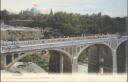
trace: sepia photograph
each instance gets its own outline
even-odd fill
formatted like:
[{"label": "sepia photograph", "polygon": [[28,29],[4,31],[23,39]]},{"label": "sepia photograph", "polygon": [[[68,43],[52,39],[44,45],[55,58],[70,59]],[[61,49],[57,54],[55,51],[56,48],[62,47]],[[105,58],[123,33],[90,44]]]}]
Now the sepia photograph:
[{"label": "sepia photograph", "polygon": [[127,77],[128,79],[128,17],[127,10],[128,4],[128,0],[1,0],[0,21],[1,28],[0,29],[0,48],[1,46],[0,59],[1,82],[128,82]]}]

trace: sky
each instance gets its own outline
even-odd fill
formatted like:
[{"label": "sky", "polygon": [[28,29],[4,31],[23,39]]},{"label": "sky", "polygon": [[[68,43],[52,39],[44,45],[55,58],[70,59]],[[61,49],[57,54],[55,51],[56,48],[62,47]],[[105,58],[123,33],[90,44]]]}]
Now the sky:
[{"label": "sky", "polygon": [[19,11],[24,10],[32,8],[34,4],[38,5],[35,7],[42,12],[40,13],[49,13],[52,8],[53,12],[62,11],[70,13],[79,13],[84,15],[85,14],[91,14],[101,12],[102,14],[109,15],[113,17],[122,17],[127,16],[127,0],[1,0],[2,5],[1,6],[2,10],[5,9],[11,12],[16,13],[21,12]]}]

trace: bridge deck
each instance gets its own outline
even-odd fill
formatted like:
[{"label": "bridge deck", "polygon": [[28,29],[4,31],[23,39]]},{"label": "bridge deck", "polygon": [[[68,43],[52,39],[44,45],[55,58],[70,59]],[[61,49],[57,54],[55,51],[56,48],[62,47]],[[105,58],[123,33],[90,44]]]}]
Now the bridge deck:
[{"label": "bridge deck", "polygon": [[[66,38],[50,39],[37,40],[21,41],[12,41],[14,42],[8,41],[1,41],[1,53],[15,52],[24,51],[35,50],[39,50],[53,48],[58,48],[62,47],[60,48],[67,46],[80,45],[84,45],[96,43],[102,43],[109,40],[113,39],[117,39],[118,41],[118,35],[111,35],[107,36],[109,35],[106,35],[102,36],[98,36],[82,37],[78,37]],[[122,38],[126,38],[128,36],[122,36]]]}]

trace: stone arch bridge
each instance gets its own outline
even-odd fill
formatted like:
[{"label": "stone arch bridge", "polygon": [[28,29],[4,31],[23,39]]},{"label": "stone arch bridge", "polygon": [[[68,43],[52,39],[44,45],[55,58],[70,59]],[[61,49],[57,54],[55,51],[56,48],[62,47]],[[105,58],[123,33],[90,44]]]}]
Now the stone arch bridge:
[{"label": "stone arch bridge", "polygon": [[[89,52],[92,54],[89,58],[88,69],[88,71],[93,72],[98,72],[100,67],[98,65],[102,63],[103,72],[126,72],[127,68],[127,64],[126,49],[125,47],[128,46],[128,38],[127,36],[111,35],[99,35],[97,36],[93,36],[77,37],[65,38],[49,39],[37,40],[19,41],[12,41],[14,42],[8,41],[1,41],[1,59],[3,62],[3,69],[7,69],[13,65],[14,63],[27,56],[28,54],[25,53],[30,53],[44,51],[51,54],[51,63],[54,63],[50,65],[51,69],[48,71],[55,72],[77,72],[78,70],[78,59],[80,55],[83,51],[87,49],[91,46],[93,46],[97,47],[97,52]],[[55,63],[54,60],[57,58],[59,58],[58,59],[55,65]],[[101,54],[100,56],[98,55]],[[90,64],[93,63],[95,64]],[[55,67],[57,68],[54,68]]]}]

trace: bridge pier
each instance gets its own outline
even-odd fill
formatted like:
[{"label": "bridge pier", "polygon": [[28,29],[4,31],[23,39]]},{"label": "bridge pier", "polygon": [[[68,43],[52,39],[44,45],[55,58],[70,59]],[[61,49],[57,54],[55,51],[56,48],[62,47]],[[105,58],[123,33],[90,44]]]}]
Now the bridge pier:
[{"label": "bridge pier", "polygon": [[7,63],[6,60],[7,62],[6,56],[5,54],[4,59],[4,67],[8,66],[7,65]]},{"label": "bridge pier", "polygon": [[14,58],[13,54],[9,53],[7,54],[1,55],[1,67],[0,65],[1,69],[6,69],[7,65],[11,63],[14,59]]},{"label": "bridge pier", "polygon": [[125,48],[126,59],[125,63],[126,61],[125,65],[126,64],[125,68],[126,66],[125,70],[127,71],[124,72],[128,73],[128,43],[126,43]]},{"label": "bridge pier", "polygon": [[125,72],[128,73],[128,61],[126,56],[126,61],[125,65],[126,63],[125,68]]},{"label": "bridge pier", "polygon": [[[56,51],[50,51],[50,55],[49,66],[49,72],[52,73],[60,73],[60,66],[61,68],[60,63],[60,53]],[[61,71],[62,71],[62,70],[61,69]]]},{"label": "bridge pier", "polygon": [[4,69],[6,66],[6,55],[1,55],[0,57],[1,57],[0,64],[0,66],[1,64],[0,69]]},{"label": "bridge pier", "polygon": [[12,54],[11,57],[12,61],[11,62],[15,61],[14,60],[14,54]]},{"label": "bridge pier", "polygon": [[95,47],[93,46],[94,47],[88,50],[88,56],[89,54],[88,59],[88,73],[96,73],[100,72],[100,61],[99,63],[101,53],[100,48],[101,50],[100,46]]},{"label": "bridge pier", "polygon": [[117,57],[116,50],[113,50],[112,55],[113,53],[113,73],[117,73]]},{"label": "bridge pier", "polygon": [[72,60],[72,70],[73,74],[74,72],[78,72],[78,62],[77,57],[74,57]]},{"label": "bridge pier", "polygon": [[63,73],[63,66],[64,68],[63,63],[63,57],[64,56],[60,55],[60,73]]}]

